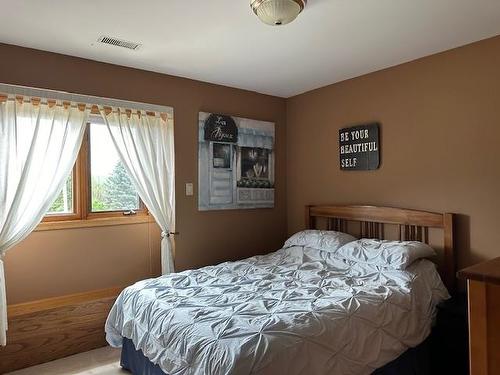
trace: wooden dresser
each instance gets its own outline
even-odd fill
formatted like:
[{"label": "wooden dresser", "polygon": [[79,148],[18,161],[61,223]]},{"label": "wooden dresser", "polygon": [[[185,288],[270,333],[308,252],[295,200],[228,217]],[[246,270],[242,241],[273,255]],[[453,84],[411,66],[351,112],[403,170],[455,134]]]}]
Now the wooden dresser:
[{"label": "wooden dresser", "polygon": [[500,374],[500,257],[489,261],[472,266],[462,270],[458,274],[459,277],[467,280],[468,292],[469,324],[469,329],[470,375],[496,375]]}]

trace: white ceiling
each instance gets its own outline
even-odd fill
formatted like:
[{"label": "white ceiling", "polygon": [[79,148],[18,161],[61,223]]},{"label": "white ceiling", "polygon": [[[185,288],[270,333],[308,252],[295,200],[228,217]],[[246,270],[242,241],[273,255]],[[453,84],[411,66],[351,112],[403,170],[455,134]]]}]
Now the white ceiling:
[{"label": "white ceiling", "polygon": [[[262,24],[252,13],[248,0],[29,0],[19,1],[0,0],[0,42],[24,46],[206,81],[284,97],[292,96],[309,90],[500,34],[500,0],[310,0],[304,12],[291,24],[277,28]],[[108,35],[144,44],[137,52],[111,46],[99,45],[96,41],[100,35]]]}]

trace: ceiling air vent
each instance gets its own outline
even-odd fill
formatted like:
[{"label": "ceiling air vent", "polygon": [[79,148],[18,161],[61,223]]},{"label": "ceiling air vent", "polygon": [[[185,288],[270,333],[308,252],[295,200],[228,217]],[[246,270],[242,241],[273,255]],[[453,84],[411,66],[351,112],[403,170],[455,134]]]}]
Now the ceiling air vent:
[{"label": "ceiling air vent", "polygon": [[98,42],[115,46],[119,47],[128,48],[126,49],[136,50],[140,48],[141,44],[127,41],[112,37],[106,36],[101,36],[98,40]]}]

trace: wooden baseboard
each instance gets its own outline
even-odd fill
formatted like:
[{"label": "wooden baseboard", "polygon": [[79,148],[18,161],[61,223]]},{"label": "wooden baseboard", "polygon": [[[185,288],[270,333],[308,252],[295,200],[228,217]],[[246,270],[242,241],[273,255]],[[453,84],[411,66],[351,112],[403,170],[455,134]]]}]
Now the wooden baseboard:
[{"label": "wooden baseboard", "polygon": [[104,327],[107,316],[116,298],[124,287],[119,287],[47,299],[8,306],[8,316],[7,347],[0,347],[0,374],[28,367],[101,347],[106,346]]}]

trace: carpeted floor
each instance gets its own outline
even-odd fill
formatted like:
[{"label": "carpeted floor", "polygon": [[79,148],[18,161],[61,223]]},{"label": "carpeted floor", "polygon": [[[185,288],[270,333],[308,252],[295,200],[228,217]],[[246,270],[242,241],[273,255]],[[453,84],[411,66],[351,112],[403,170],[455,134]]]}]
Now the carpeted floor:
[{"label": "carpeted floor", "polygon": [[120,351],[109,347],[99,349],[79,354],[51,362],[17,371],[6,374],[4,375],[125,375],[129,373],[121,369],[119,363]]}]

